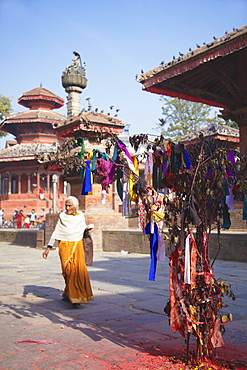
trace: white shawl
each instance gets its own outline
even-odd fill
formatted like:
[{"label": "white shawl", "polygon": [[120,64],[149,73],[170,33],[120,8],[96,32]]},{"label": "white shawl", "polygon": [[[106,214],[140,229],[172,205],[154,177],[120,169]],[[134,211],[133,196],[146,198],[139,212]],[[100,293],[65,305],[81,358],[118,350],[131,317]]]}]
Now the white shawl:
[{"label": "white shawl", "polygon": [[55,229],[52,234],[51,237],[50,241],[47,245],[53,245],[54,243],[54,239],[58,240],[67,241],[77,241],[82,240],[84,232],[86,228],[86,225],[84,216],[85,215],[81,212],[79,210],[77,215],[68,215],[65,213],[60,213]]}]

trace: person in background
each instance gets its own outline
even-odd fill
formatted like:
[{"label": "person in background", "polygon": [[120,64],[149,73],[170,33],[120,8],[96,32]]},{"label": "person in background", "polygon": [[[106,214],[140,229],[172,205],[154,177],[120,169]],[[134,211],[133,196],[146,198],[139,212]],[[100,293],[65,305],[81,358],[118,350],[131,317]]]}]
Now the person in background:
[{"label": "person in background", "polygon": [[30,217],[30,221],[31,227],[32,229],[35,225],[35,221],[37,216],[34,209],[32,209],[31,212]]},{"label": "person in background", "polygon": [[16,218],[17,224],[17,228],[22,228],[22,227],[25,217],[23,213],[23,210],[19,210],[21,211],[17,214]]},{"label": "person in background", "polygon": [[30,215],[27,215],[24,220],[25,227],[26,229],[30,229],[30,221],[31,223],[30,219]]},{"label": "person in background", "polygon": [[16,227],[17,225],[17,220],[18,210],[16,209],[15,208],[15,212],[13,216],[13,226]]},{"label": "person in background", "polygon": [[4,223],[4,218],[3,215],[4,217],[4,212],[0,206],[0,227],[2,227]]},{"label": "person in background", "polygon": [[44,189],[42,188],[40,188],[39,197],[40,195],[40,200],[44,200]]},{"label": "person in background", "polygon": [[85,261],[87,266],[92,266],[93,262],[93,241],[91,231],[94,227],[94,226],[95,225],[91,224],[89,225],[88,225],[84,232],[83,239],[84,252],[85,256]]},{"label": "person in background", "polygon": [[83,303],[87,304],[90,301],[94,300],[89,277],[85,261],[83,242],[83,236],[86,226],[84,215],[81,211],[78,210],[79,204],[78,199],[70,195],[65,201],[65,213],[60,213],[55,229],[51,236],[51,238],[46,249],[42,255],[45,260],[48,256],[50,250],[53,246],[56,240],[60,241],[58,247],[62,270],[62,272],[65,282],[65,288],[62,297],[63,300],[71,301],[73,308],[77,308]]}]

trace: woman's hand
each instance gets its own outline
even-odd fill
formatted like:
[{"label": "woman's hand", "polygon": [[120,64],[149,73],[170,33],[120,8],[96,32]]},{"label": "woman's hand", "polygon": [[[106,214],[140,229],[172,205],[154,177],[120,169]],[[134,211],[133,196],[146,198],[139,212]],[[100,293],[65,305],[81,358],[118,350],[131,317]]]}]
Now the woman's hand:
[{"label": "woman's hand", "polygon": [[42,253],[42,257],[45,259],[47,259],[47,258],[49,254],[50,248],[46,248],[46,250]]}]

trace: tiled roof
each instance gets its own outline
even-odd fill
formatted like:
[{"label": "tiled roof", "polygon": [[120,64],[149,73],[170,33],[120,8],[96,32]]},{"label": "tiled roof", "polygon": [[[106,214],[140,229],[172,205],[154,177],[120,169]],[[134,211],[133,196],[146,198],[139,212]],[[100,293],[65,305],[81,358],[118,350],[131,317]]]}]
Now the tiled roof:
[{"label": "tiled roof", "polygon": [[4,122],[5,125],[10,123],[14,123],[31,122],[29,121],[38,122],[43,122],[45,121],[52,122],[56,121],[57,124],[60,125],[66,120],[66,117],[52,110],[48,110],[38,109],[36,110],[30,110],[8,116],[6,120]]},{"label": "tiled roof", "polygon": [[[197,49],[191,50],[187,53],[179,53],[178,58],[174,57],[173,60],[166,63],[162,61],[161,65],[147,72],[143,72],[140,77],[139,82],[143,82],[168,69],[184,62],[190,59],[195,59],[202,54],[210,54],[211,49],[216,49],[225,45],[226,42],[232,42],[236,39],[247,34],[247,24],[246,26],[228,33],[223,36],[219,38],[215,38],[210,42],[206,43],[202,46],[197,45]],[[215,58],[221,55],[214,55],[214,59]],[[207,60],[205,58],[205,63]],[[212,56],[209,57],[212,58]]]},{"label": "tiled roof", "polygon": [[31,90],[27,92],[23,93],[23,95],[18,99],[18,103],[26,107],[29,107],[33,102],[38,101],[42,101],[50,103],[53,108],[58,108],[64,105],[64,101],[62,98],[48,90],[42,87],[38,87]]},{"label": "tiled roof", "polygon": [[[246,72],[243,66],[246,59],[247,51],[247,26],[242,27],[226,34],[219,38],[214,37],[212,41],[203,44],[203,46],[197,45],[197,48],[186,53],[180,53],[167,63],[161,62],[159,66],[147,72],[143,72],[138,81],[142,83],[142,89],[149,92],[206,104],[213,106],[224,108],[228,107],[235,111],[246,105],[246,95],[241,76],[244,80]],[[228,117],[234,120],[235,113]],[[243,60],[242,64],[238,61]]]},{"label": "tiled roof", "polygon": [[239,130],[225,125],[216,124],[212,124],[212,125],[206,127],[199,130],[194,131],[188,134],[181,137],[180,140],[181,143],[197,140],[201,134],[205,137],[209,137],[211,136],[220,138],[231,141],[231,140],[235,141],[239,141]]},{"label": "tiled roof", "polygon": [[60,100],[64,100],[57,95],[46,89],[42,87],[37,87],[39,88],[35,88],[27,92],[23,93],[22,97],[31,96],[37,96],[41,95],[46,96],[58,98]]},{"label": "tiled roof", "polygon": [[35,159],[36,158],[36,154],[40,152],[48,152],[46,153],[52,152],[52,153],[56,150],[57,146],[52,144],[32,143],[28,143],[24,144],[17,144],[10,147],[6,149],[1,150],[0,152],[0,156],[1,162],[10,161],[18,161]]},{"label": "tiled roof", "polygon": [[78,130],[88,131],[89,132],[95,131],[110,132],[120,134],[125,126],[123,122],[115,117],[112,117],[101,113],[90,111],[86,111],[88,112],[83,112],[78,115],[68,119],[64,125],[60,125],[57,129],[59,133],[63,134],[63,130],[66,135],[71,132],[71,133]]},{"label": "tiled roof", "polygon": [[84,121],[86,123],[93,123],[112,124],[119,125],[123,127],[125,126],[120,119],[118,119],[115,117],[111,117],[111,116],[89,110],[89,111],[81,113],[78,115],[69,119],[67,123],[68,123],[69,125],[70,121],[75,121],[79,119],[80,121]]}]

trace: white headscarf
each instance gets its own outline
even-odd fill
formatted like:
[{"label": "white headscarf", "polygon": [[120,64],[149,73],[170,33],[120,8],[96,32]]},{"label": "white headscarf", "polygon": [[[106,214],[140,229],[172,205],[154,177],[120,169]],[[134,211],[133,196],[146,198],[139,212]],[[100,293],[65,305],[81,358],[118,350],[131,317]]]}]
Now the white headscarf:
[{"label": "white headscarf", "polygon": [[[86,226],[84,215],[81,211],[77,211],[77,215],[69,215],[65,213],[60,213],[55,229],[52,234],[48,245],[54,245],[55,240],[70,241],[77,241],[82,240],[83,236]],[[71,200],[74,206],[75,206],[77,210],[79,206],[79,202],[77,198],[73,196],[69,196],[66,200]]]},{"label": "white headscarf", "polygon": [[85,215],[81,212],[79,210],[77,215],[68,215],[64,213],[60,213],[55,229],[51,235],[51,239],[48,245],[53,245],[54,243],[54,239],[58,240],[69,241],[77,241],[82,240],[84,232],[86,228],[86,225],[84,216]]},{"label": "white headscarf", "polygon": [[76,208],[77,211],[79,207],[79,202],[77,198],[74,196],[70,196],[66,198],[65,201],[66,203],[67,200],[71,200],[73,204]]}]

